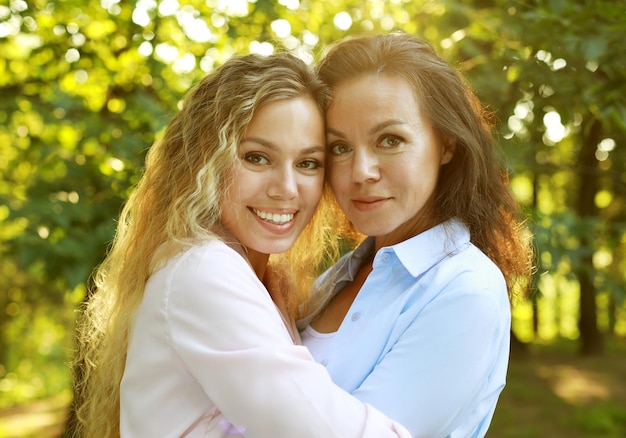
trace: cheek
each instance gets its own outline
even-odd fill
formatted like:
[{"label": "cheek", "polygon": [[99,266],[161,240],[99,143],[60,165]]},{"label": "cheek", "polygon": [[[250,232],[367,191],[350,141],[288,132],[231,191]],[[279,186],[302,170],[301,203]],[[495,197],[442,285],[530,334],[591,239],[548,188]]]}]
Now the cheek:
[{"label": "cheek", "polygon": [[222,198],[230,200],[239,199],[241,195],[241,189],[247,185],[246,178],[247,172],[239,166],[237,166],[229,172],[222,180],[221,184],[222,194],[223,192]]},{"label": "cheek", "polygon": [[317,204],[321,198],[322,192],[323,192],[324,178],[323,174],[315,177],[306,178],[301,185],[301,196],[307,200],[311,204],[317,205]]},{"label": "cheek", "polygon": [[349,175],[346,169],[336,162],[335,164],[329,165],[329,171],[328,180],[333,191],[337,195],[343,191],[342,189],[346,187],[347,179]]}]

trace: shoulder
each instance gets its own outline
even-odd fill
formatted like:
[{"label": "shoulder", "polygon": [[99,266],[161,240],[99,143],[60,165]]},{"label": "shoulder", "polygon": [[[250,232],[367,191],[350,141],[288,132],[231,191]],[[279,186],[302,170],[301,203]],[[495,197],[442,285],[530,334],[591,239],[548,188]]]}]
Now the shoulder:
[{"label": "shoulder", "polygon": [[174,290],[181,297],[196,294],[206,295],[206,290],[230,290],[235,288],[258,289],[263,287],[248,262],[242,255],[220,240],[215,239],[199,243],[186,249],[170,258],[159,271],[154,274],[149,283],[161,290],[162,294],[169,296]]},{"label": "shoulder", "polygon": [[455,270],[460,278],[467,280],[472,280],[480,282],[481,284],[494,282],[499,286],[506,287],[503,273],[497,265],[482,251],[471,243],[447,260],[448,267]]},{"label": "shoulder", "polygon": [[169,263],[173,271],[183,274],[191,274],[198,272],[204,275],[207,273],[207,268],[216,273],[242,272],[251,271],[251,267],[243,256],[225,243],[216,239],[203,242],[187,249],[172,259]]},{"label": "shoulder", "polygon": [[498,266],[479,249],[471,243],[457,253],[443,260],[433,269],[432,276],[428,281],[441,285],[436,302],[449,307],[452,302],[461,307],[464,312],[473,313],[487,319],[490,314],[494,320],[506,320],[510,312],[510,303],[505,278]]},{"label": "shoulder", "polygon": [[244,302],[261,301],[271,301],[265,288],[245,258],[225,243],[217,240],[202,243],[186,250],[174,258],[168,263],[164,287],[165,299],[170,312],[183,309],[185,314],[194,312],[218,314],[239,306]]}]

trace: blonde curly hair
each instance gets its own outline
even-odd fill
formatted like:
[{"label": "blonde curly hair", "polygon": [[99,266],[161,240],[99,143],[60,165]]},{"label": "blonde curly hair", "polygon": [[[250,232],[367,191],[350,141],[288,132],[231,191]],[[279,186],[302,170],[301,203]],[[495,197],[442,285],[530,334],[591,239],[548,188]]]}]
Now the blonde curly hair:
[{"label": "blonde curly hair", "polygon": [[[162,139],[154,144],[147,153],[144,174],[121,212],[114,240],[103,263],[94,271],[94,292],[85,303],[77,328],[78,344],[73,364],[75,372],[75,390],[73,408],[75,420],[67,434],[74,437],[119,437],[120,384],[124,370],[129,333],[135,313],[142,300],[146,281],[167,258],[202,240],[219,238],[220,216],[219,198],[227,187],[227,176],[237,158],[238,144],[256,111],[269,102],[305,96],[313,98],[322,112],[328,100],[327,88],[303,61],[285,52],[266,57],[255,55],[236,56],[207,76],[185,97],[181,111],[175,115],[167,127]],[[299,303],[304,300],[320,265],[324,260],[335,257],[336,241],[331,223],[336,212],[327,189],[312,220],[291,250],[284,254],[271,256],[270,262],[287,278],[298,278],[297,288],[289,298],[290,311],[295,315]]]}]

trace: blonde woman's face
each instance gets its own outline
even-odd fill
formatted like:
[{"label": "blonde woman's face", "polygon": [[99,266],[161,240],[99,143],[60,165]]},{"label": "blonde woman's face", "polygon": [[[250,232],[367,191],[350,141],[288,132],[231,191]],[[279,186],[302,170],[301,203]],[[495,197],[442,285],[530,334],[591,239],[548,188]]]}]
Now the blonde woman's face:
[{"label": "blonde woman's face", "polygon": [[258,255],[282,253],[289,249],[311,218],[321,197],[323,187],[325,152],[325,140],[323,116],[312,99],[302,97],[269,103],[256,113],[239,145],[238,152],[239,159],[232,174],[230,190],[222,197],[222,222],[247,250],[251,259]]}]

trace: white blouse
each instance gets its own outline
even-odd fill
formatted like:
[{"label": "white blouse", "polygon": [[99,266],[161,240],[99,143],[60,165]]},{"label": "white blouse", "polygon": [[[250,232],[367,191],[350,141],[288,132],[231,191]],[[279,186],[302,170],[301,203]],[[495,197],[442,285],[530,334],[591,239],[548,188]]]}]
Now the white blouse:
[{"label": "white blouse", "polygon": [[326,352],[334,337],[337,332],[326,333],[322,333],[316,330],[309,325],[308,324],[300,334],[302,344],[306,345],[314,358],[320,358],[325,357]]}]

